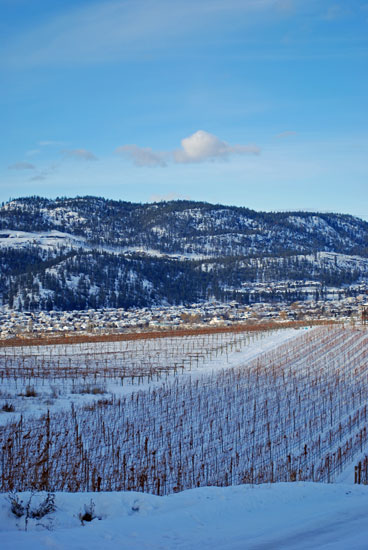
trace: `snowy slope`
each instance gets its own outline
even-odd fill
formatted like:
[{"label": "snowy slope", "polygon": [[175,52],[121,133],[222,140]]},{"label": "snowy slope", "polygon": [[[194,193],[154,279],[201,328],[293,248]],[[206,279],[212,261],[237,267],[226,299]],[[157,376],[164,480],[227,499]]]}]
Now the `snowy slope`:
[{"label": "snowy slope", "polygon": [[4,230],[0,232],[0,248],[13,248],[17,249],[27,247],[38,247],[41,249],[51,249],[63,246],[70,248],[77,248],[85,246],[85,239],[76,237],[74,235],[57,231],[33,232],[18,231],[12,230]]},{"label": "snowy slope", "polygon": [[201,260],[208,256],[196,254],[174,254],[164,253],[156,249],[142,246],[132,246],[126,247],[112,246],[88,245],[84,237],[72,235],[73,234],[57,231],[30,232],[11,230],[0,230],[0,248],[7,249],[22,249],[32,247],[36,247],[42,250],[47,249],[57,249],[63,247],[70,249],[77,249],[82,248],[88,250],[98,250],[113,254],[124,254],[128,255],[140,254],[144,256],[169,258],[185,260]]}]

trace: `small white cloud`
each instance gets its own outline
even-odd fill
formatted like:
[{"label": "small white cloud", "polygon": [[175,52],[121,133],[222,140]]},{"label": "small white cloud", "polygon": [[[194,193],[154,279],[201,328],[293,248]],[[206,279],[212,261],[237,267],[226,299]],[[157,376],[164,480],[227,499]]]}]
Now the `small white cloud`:
[{"label": "small white cloud", "polygon": [[62,152],[65,156],[66,157],[75,159],[80,160],[89,161],[93,161],[97,160],[97,157],[91,152],[84,149],[75,149],[73,150],[63,150]]},{"label": "small white cloud", "polygon": [[26,156],[34,156],[40,153],[40,150],[38,149],[32,149],[34,150],[29,150],[26,152]]},{"label": "small white cloud", "polygon": [[224,141],[221,141],[218,137],[203,130],[199,130],[190,136],[181,140],[182,149],[173,152],[175,162],[180,163],[196,163],[211,160],[222,159],[227,158],[231,155],[237,155],[260,154],[260,149],[254,145],[231,145]]},{"label": "small white cloud", "polygon": [[115,152],[127,157],[132,160],[135,165],[139,167],[154,167],[159,166],[163,167],[166,166],[165,157],[165,153],[155,152],[149,147],[145,148],[133,144],[131,145],[126,145],[118,147]]},{"label": "small white cloud", "polygon": [[35,170],[36,168],[33,164],[26,162],[18,162],[8,166],[8,169],[15,170]]}]

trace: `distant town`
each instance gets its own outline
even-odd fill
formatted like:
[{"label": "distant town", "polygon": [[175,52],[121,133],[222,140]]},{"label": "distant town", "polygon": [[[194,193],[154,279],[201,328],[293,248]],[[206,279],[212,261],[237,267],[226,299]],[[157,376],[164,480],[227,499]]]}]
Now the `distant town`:
[{"label": "distant town", "polygon": [[[116,334],[129,332],[192,328],[200,328],[208,326],[230,326],[238,324],[272,321],[296,321],[333,320],[356,322],[361,321],[363,312],[368,310],[368,285],[364,283],[346,289],[324,288],[323,299],[315,299],[322,295],[320,283],[312,282],[274,283],[260,283],[246,284],[246,291],[254,294],[258,301],[247,305],[242,304],[235,300],[225,303],[212,300],[205,302],[173,306],[161,306],[125,309],[121,308],[112,308],[65,311],[20,312],[3,307],[0,311],[0,339],[9,339],[17,337],[28,337],[85,334]],[[281,300],[286,294],[294,291],[297,286],[299,293],[304,292],[305,300],[291,302]],[[265,301],[259,301],[259,295],[265,296]]]}]

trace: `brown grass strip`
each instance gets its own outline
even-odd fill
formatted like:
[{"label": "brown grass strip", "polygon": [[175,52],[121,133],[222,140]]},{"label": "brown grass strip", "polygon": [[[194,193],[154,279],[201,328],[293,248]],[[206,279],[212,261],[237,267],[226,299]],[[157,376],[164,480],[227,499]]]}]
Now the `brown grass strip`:
[{"label": "brown grass strip", "polygon": [[46,334],[41,336],[33,337],[25,334],[24,336],[4,340],[0,340],[0,347],[40,346],[45,345],[58,345],[101,342],[110,342],[151,339],[159,338],[193,336],[208,334],[239,332],[255,332],[273,330],[281,328],[300,328],[309,326],[329,325],[336,324],[336,321],[328,320],[311,320],[309,321],[269,322],[263,323],[246,323],[229,326],[207,327],[184,329],[181,328],[168,330],[166,329],[151,331],[129,332],[114,334],[109,333],[96,335],[80,334],[69,334],[53,336]]}]

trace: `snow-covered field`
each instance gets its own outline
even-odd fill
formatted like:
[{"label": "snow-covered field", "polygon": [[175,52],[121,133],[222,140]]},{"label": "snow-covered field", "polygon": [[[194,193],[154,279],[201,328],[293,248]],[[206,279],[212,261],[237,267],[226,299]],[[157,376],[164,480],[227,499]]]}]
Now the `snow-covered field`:
[{"label": "snow-covered field", "polygon": [[[0,496],[0,549],[88,549],[175,550],[215,548],[221,550],[298,548],[368,549],[368,487],[354,484],[354,466],[368,454],[368,331],[362,327],[322,327],[305,330],[288,329],[256,334],[227,334],[121,342],[0,349],[0,402],[1,484],[5,493]],[[55,492],[56,510],[41,519],[28,518],[26,510],[19,518],[12,514],[6,492],[12,489],[20,491],[33,486]],[[18,493],[18,498],[32,510],[46,493]],[[79,519],[91,506],[95,518],[90,522]],[[308,483],[300,481],[333,481],[337,483]],[[5,412],[6,405],[15,411]]]}]

